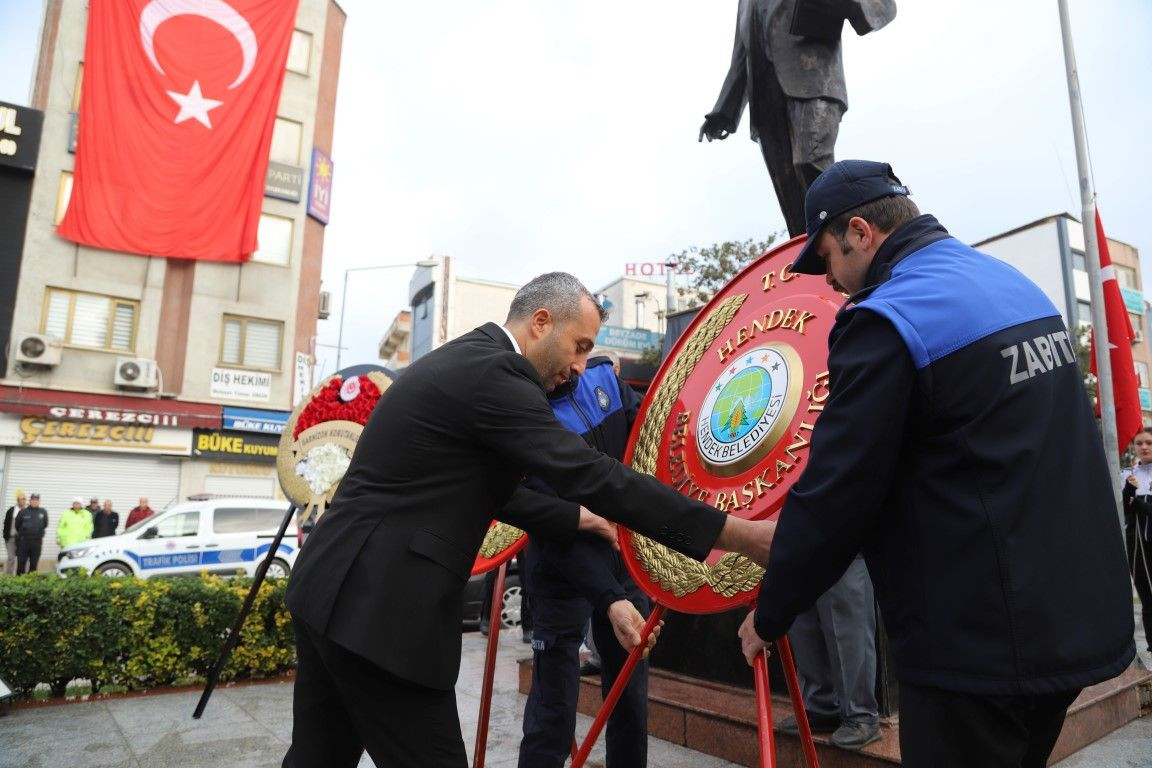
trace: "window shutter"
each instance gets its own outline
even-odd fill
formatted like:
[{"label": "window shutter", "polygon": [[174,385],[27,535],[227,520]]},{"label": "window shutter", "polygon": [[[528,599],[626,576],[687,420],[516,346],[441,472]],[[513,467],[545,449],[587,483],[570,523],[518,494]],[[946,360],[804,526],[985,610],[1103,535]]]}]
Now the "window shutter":
[{"label": "window shutter", "polygon": [[114,306],[114,310],[112,330],[111,348],[117,350],[131,351],[134,347],[133,342],[133,336],[135,307],[130,304],[116,302]]},{"label": "window shutter", "polygon": [[221,362],[236,365],[241,364],[241,320],[227,319],[224,325],[224,331],[221,354]]},{"label": "window shutter", "polygon": [[68,293],[53,290],[49,292],[48,307],[48,312],[44,330],[46,334],[60,339],[67,340],[68,315],[70,302]]},{"label": "window shutter", "polygon": [[247,331],[244,348],[244,366],[249,367],[275,369],[280,367],[280,351],[282,326],[278,323],[271,323],[249,320],[247,324]]},{"label": "window shutter", "polygon": [[74,312],[70,340],[72,344],[100,348],[107,348],[110,301],[104,297],[76,293],[74,297]]}]

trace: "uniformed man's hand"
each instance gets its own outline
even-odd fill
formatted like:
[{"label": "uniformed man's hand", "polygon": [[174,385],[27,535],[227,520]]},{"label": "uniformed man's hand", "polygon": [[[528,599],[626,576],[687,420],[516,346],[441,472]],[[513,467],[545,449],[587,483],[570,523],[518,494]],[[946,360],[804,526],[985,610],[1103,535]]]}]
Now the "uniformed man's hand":
[{"label": "uniformed man's hand", "polygon": [[609,542],[615,550],[619,550],[619,545],[617,529],[615,524],[606,519],[596,515],[581,505],[579,515],[578,530],[597,534]]},{"label": "uniformed man's hand", "polygon": [[[634,648],[640,644],[643,629],[646,622],[643,616],[631,601],[626,599],[621,599],[612,603],[609,607],[607,613],[617,639],[625,650],[630,652]],[[655,645],[664,622],[660,621],[654,628],[648,639],[647,644],[643,651],[643,657],[647,657],[650,651]]]},{"label": "uniformed man's hand", "polygon": [[1134,487],[1138,487],[1138,481],[1134,474],[1127,477],[1127,483]]},{"label": "uniformed man's hand", "polygon": [[750,611],[741,626],[738,633],[741,640],[742,651],[750,667],[754,664],[756,656],[768,649],[768,642],[764,641],[756,631],[754,624],[755,611]]}]

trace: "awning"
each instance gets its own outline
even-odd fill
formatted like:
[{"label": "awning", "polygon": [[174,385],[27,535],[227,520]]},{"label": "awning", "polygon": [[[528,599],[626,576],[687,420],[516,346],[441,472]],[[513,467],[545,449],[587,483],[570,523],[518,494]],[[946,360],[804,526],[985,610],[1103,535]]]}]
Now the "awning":
[{"label": "awning", "polygon": [[50,419],[136,424],[183,428],[197,427],[219,429],[222,422],[222,410],[221,405],[171,400],[22,387],[0,386],[0,412],[6,412],[45,417]]}]

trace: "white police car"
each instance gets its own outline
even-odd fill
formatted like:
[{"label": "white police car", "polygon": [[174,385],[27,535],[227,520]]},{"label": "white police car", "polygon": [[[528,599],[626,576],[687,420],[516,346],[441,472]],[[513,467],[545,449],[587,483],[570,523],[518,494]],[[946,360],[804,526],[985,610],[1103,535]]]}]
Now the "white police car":
[{"label": "white police car", "polygon": [[[205,572],[235,576],[239,571],[253,576],[257,566],[265,557],[288,509],[288,502],[254,498],[210,498],[183,502],[137,523],[122,534],[80,542],[62,551],[56,568],[60,576],[79,568],[89,573],[111,576],[130,575],[143,578]],[[288,577],[299,551],[295,522],[293,518],[267,571],[268,578]]]}]

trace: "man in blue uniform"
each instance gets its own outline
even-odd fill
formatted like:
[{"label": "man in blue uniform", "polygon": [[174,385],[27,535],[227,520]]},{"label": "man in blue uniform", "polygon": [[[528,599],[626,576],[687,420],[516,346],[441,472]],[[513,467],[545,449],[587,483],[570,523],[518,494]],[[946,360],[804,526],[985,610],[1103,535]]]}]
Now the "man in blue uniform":
[{"label": "man in blue uniform", "polygon": [[[530,537],[527,552],[528,590],[534,613],[533,677],[525,708],[519,768],[561,768],[569,756],[575,730],[580,673],[579,650],[588,618],[600,653],[602,693],[606,697],[629,654],[615,632],[638,633],[649,610],[647,598],[630,577],[619,553],[606,540],[593,534],[563,541],[537,536]],[[639,396],[616,376],[612,360],[606,356],[591,356],[585,371],[549,393],[549,401],[558,421],[602,453],[622,461],[640,402]],[[639,663],[607,723],[605,764],[610,768],[647,765],[647,662]],[[540,505],[579,506],[558,498],[551,489],[533,478],[528,485],[540,492],[537,497]]]},{"label": "man in blue uniform", "polygon": [[780,516],[757,606],[740,630],[745,655],[750,661],[840,576],[858,551],[863,550],[889,634],[899,683],[901,754],[906,766],[1044,766],[1061,729],[1067,708],[1082,688],[1120,674],[1134,656],[1132,603],[1116,509],[1101,441],[1066,329],[1056,309],[1036,286],[1010,266],[959,243],[931,216],[921,215],[888,164],[853,160],[835,163],[815,181],[806,196],[807,243],[791,269],[820,276],[848,295],[829,337],[830,396],[812,437],[809,465],[790,491]]}]

